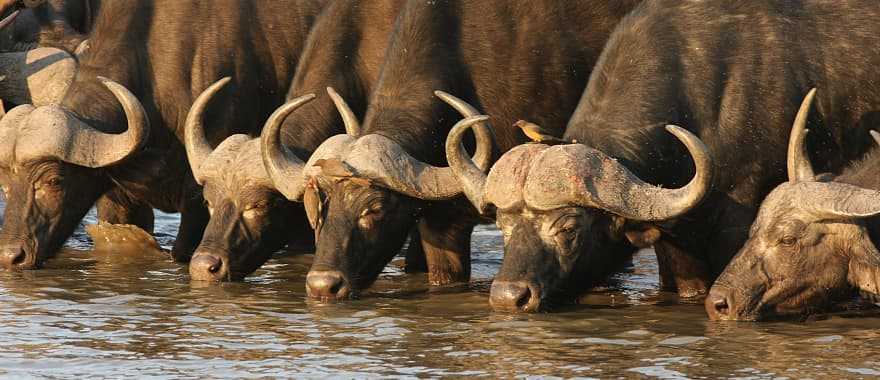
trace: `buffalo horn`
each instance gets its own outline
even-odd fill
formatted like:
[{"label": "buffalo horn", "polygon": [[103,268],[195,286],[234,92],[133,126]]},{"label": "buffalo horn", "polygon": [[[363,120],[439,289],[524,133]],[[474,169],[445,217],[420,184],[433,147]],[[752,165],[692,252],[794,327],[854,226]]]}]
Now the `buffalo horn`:
[{"label": "buffalo horn", "polygon": [[805,97],[797,113],[792,129],[789,141],[787,164],[789,182],[794,182],[805,181],[813,179],[815,175],[807,152],[805,139],[808,132],[806,125],[812,103],[816,93],[815,87]]},{"label": "buffalo horn", "polygon": [[215,95],[231,81],[231,77],[226,77],[219,80],[210,86],[197,97],[188,114],[185,123],[185,146],[189,163],[193,174],[197,183],[202,185],[204,180],[204,174],[202,170],[202,166],[213,150],[205,135],[203,121],[203,116],[206,109]]}]

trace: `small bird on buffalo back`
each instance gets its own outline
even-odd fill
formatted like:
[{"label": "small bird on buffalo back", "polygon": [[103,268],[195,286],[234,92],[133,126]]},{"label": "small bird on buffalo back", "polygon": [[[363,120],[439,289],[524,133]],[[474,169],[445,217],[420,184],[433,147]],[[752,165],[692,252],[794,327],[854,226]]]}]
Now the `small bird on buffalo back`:
[{"label": "small bird on buffalo back", "polygon": [[569,142],[550,134],[538,125],[524,120],[519,120],[514,125],[522,130],[524,134],[534,142],[551,145],[560,144],[568,144]]}]

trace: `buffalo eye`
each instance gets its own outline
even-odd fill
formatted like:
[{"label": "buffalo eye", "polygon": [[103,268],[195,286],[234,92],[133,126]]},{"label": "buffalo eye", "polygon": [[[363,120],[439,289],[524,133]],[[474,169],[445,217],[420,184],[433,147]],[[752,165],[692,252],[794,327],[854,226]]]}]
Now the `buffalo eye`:
[{"label": "buffalo eye", "polygon": [[46,185],[50,187],[56,188],[60,187],[61,183],[62,182],[60,177],[53,177],[45,181],[45,186]]},{"label": "buffalo eye", "polygon": [[576,220],[570,219],[558,227],[557,227],[554,233],[557,236],[569,238],[574,236],[577,231],[578,226]]},{"label": "buffalo eye", "polygon": [[789,247],[795,245],[797,242],[797,238],[791,235],[787,235],[782,237],[779,241],[781,245]]},{"label": "buffalo eye", "polygon": [[251,219],[255,218],[261,214],[265,212],[268,207],[268,202],[267,200],[256,202],[251,204],[246,207],[243,213],[243,217],[246,219]]},{"label": "buffalo eye", "polygon": [[385,208],[383,206],[380,202],[376,202],[365,209],[361,213],[359,219],[359,224],[362,228],[367,229],[372,228],[373,224],[384,216],[385,212]]},{"label": "buffalo eye", "polygon": [[565,222],[560,224],[553,232],[556,242],[561,251],[562,254],[567,255],[574,252],[574,245],[577,238],[579,225],[575,218],[568,218]]},{"label": "buffalo eye", "polygon": [[247,207],[246,210],[262,210],[267,208],[268,206],[268,201],[263,201],[255,202]]},{"label": "buffalo eye", "polygon": [[61,190],[62,179],[59,177],[51,177],[47,179],[39,182],[35,186],[35,190],[39,192],[57,192]]}]

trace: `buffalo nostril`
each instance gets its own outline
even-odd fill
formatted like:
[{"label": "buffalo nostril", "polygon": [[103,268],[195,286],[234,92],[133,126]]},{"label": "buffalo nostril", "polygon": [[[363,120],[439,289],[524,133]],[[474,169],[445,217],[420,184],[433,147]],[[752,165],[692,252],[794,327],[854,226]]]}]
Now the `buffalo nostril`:
[{"label": "buffalo nostril", "polygon": [[223,280],[224,272],[223,259],[212,254],[196,253],[190,262],[189,266],[191,278],[198,281],[214,281]]},{"label": "buffalo nostril", "polygon": [[342,273],[338,271],[312,271],[307,275],[306,284],[306,288],[307,292],[310,297],[325,300],[341,299],[347,297],[348,293],[346,282]]},{"label": "buffalo nostril", "polygon": [[722,314],[727,314],[729,310],[729,307],[726,299],[718,299],[714,300],[713,305],[717,313]]},{"label": "buffalo nostril", "polygon": [[27,257],[26,253],[22,250],[20,250],[18,254],[13,258],[12,263],[13,266],[19,266],[25,263],[27,259]]},{"label": "buffalo nostril", "polygon": [[540,294],[532,290],[534,288],[526,283],[520,282],[498,281],[494,281],[491,288],[490,295],[490,303],[494,309],[505,311],[518,311],[533,312],[537,311],[540,305]]},{"label": "buffalo nostril", "polygon": [[524,292],[522,292],[516,302],[516,305],[518,309],[523,309],[523,310],[527,307],[529,302],[531,298],[531,292],[529,288],[530,287],[525,287]]},{"label": "buffalo nostril", "polygon": [[711,291],[705,302],[705,308],[709,318],[713,320],[726,319],[729,317],[731,305],[727,295],[716,291]]},{"label": "buffalo nostril", "polygon": [[21,269],[26,269],[27,264],[28,260],[28,255],[23,249],[17,248],[13,249],[3,250],[0,254],[0,263],[4,267],[10,269],[16,268]]}]

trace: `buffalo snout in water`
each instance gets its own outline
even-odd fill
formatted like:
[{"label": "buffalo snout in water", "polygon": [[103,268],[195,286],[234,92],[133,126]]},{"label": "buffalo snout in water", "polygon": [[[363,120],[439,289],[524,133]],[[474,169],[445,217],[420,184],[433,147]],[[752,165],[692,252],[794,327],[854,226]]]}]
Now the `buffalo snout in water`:
[{"label": "buffalo snout in water", "polygon": [[0,265],[7,270],[27,270],[36,268],[36,259],[35,255],[30,255],[23,249],[17,246],[5,246],[0,248]]},{"label": "buffalo snout in water", "polygon": [[190,262],[189,269],[191,279],[195,281],[210,281],[214,282],[226,280],[229,276],[229,272],[227,262],[221,257],[212,253],[196,252]]},{"label": "buffalo snout in water", "polygon": [[540,292],[536,290],[536,286],[527,282],[507,281],[494,281],[491,286],[490,303],[494,310],[505,311],[537,312],[541,306],[540,297]]},{"label": "buffalo snout in water", "polygon": [[341,272],[330,270],[313,270],[308,273],[306,281],[306,289],[309,296],[310,297],[324,301],[339,300],[345,299],[351,296],[351,288]]}]

